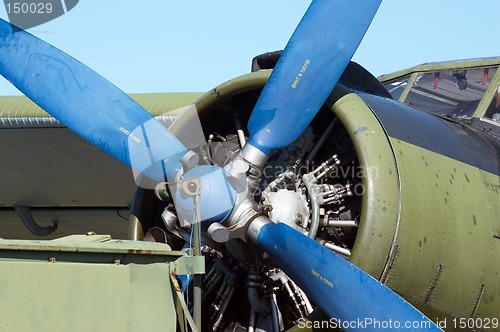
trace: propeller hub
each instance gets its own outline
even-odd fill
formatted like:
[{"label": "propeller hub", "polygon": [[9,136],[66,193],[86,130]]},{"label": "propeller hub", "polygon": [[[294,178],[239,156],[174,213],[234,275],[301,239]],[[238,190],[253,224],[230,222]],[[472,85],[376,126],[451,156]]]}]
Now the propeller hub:
[{"label": "propeller hub", "polygon": [[174,201],[178,214],[181,227],[189,227],[193,222],[218,221],[223,221],[229,216],[235,204],[236,191],[228,181],[228,177],[224,169],[217,166],[207,165],[203,165],[193,168],[185,173],[182,179],[171,186],[171,192],[175,193]]}]

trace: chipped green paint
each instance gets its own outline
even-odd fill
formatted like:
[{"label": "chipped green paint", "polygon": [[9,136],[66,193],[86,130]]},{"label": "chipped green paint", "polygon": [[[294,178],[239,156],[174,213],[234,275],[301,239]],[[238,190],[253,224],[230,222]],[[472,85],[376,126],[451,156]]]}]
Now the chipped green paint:
[{"label": "chipped green paint", "polygon": [[107,236],[88,236],[76,235],[51,241],[32,241],[0,240],[0,331],[9,331],[175,331],[177,323],[173,292],[169,278],[173,268],[183,271],[189,269],[197,273],[205,272],[203,261],[196,261],[192,267],[179,251],[171,251],[168,245],[156,243],[119,240],[114,240]]}]

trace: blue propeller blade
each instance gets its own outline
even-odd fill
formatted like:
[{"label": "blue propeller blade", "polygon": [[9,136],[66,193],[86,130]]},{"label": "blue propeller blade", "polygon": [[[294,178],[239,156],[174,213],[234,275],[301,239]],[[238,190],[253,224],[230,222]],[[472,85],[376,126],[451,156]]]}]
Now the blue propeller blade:
[{"label": "blue propeller blade", "polygon": [[390,330],[441,331],[436,325],[405,300],[381,283],[354,265],[323,246],[286,225],[281,223],[276,224],[270,223],[261,229],[257,240],[259,244],[288,276],[292,278],[320,308],[332,318],[337,318],[351,325],[345,330],[378,330],[373,326],[382,326],[381,330]]},{"label": "blue propeller blade", "polygon": [[130,167],[156,181],[164,181],[166,173],[175,174],[179,158],[187,152],[185,148],[164,126],[133,100],[111,83],[89,68],[67,54],[32,35],[0,19],[0,74],[10,81],[22,92],[37,104],[73,131],[94,145]]},{"label": "blue propeller blade", "polygon": [[314,0],[307,11],[288,43],[270,77],[253,111],[248,127],[250,134],[249,143],[266,154],[272,149],[287,146],[300,136],[316,114],[329,95],[348,64],[370,24],[382,0]]}]

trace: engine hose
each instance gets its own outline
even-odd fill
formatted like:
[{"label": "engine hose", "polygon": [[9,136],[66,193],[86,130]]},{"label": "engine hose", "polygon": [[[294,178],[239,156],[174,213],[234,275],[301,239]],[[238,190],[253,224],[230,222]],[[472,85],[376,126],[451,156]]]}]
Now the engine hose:
[{"label": "engine hose", "polygon": [[268,314],[270,311],[269,300],[264,299],[260,296],[260,292],[261,280],[256,268],[252,267],[249,272],[248,279],[248,299],[251,306],[258,315]]},{"label": "engine hose", "polygon": [[213,327],[213,331],[217,331],[219,328],[226,312],[229,306],[229,304],[234,294],[235,290],[235,288],[231,286],[224,302],[222,305],[219,315],[216,322],[214,323]]},{"label": "engine hose", "polygon": [[277,304],[276,300],[276,296],[273,292],[272,295],[270,297],[270,302],[272,317],[273,331],[278,332],[281,330],[280,327],[280,322]]},{"label": "engine hose", "polygon": [[218,274],[215,278],[215,279],[206,290],[203,294],[202,297],[202,302],[209,296],[211,295],[218,285],[219,283],[223,278],[222,274]]}]

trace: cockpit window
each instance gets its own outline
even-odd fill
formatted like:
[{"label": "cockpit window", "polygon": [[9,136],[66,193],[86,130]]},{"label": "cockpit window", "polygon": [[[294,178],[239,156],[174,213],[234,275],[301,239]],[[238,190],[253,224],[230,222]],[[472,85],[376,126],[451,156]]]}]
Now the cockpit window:
[{"label": "cockpit window", "polygon": [[500,126],[500,86],[496,88],[496,92],[490,103],[488,108],[485,113],[484,116],[486,119],[491,120],[499,124]]},{"label": "cockpit window", "polygon": [[435,114],[457,118],[471,118],[496,72],[497,67],[480,69],[443,71],[423,74],[418,76],[407,97],[405,103],[415,108]]},{"label": "cockpit window", "polygon": [[401,78],[387,83],[384,83],[384,86],[392,96],[394,100],[399,100],[400,97],[403,92],[407,86],[409,78],[409,76]]}]

